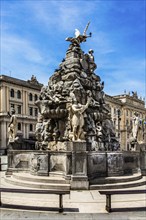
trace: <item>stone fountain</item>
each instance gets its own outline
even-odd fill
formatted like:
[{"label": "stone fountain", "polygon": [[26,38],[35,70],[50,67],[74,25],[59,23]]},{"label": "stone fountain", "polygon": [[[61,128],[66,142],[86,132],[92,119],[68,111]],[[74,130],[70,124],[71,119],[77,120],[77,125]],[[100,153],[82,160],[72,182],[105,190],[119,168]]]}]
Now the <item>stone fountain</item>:
[{"label": "stone fountain", "polygon": [[120,151],[120,146],[115,134],[113,125],[111,119],[109,106],[105,103],[104,96],[104,82],[101,81],[100,76],[95,73],[97,66],[94,59],[94,51],[90,48],[87,54],[81,50],[81,43],[86,42],[87,38],[91,37],[91,32],[88,36],[86,33],[89,25],[88,23],[82,35],[76,28],[75,36],[66,38],[70,44],[66,52],[66,56],[50,78],[47,86],[43,86],[40,93],[39,100],[35,103],[38,107],[39,111],[38,121],[36,127],[36,135],[37,141],[35,146],[36,150],[27,150],[23,151],[11,149],[8,153],[9,163],[7,174],[11,174],[15,172],[28,172],[32,175],[43,176],[61,176],[70,183],[71,189],[88,189],[92,183],[98,183],[98,179],[115,176],[122,176],[126,174],[132,174],[140,172],[139,152],[124,152]]}]

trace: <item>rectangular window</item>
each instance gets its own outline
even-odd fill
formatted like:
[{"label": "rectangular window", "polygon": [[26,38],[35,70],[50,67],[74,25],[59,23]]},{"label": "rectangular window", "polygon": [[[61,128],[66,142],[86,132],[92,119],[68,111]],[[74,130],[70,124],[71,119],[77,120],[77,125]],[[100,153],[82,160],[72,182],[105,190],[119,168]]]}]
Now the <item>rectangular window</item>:
[{"label": "rectangular window", "polygon": [[29,109],[29,115],[33,116],[33,108],[31,106]]},{"label": "rectangular window", "polygon": [[11,103],[10,108],[11,108],[10,111],[13,107],[15,110],[15,105]]},{"label": "rectangular window", "polygon": [[20,114],[21,114],[21,105],[18,105],[17,108],[17,113]]},{"label": "rectangular window", "polygon": [[116,116],[116,108],[114,108],[114,113]]},{"label": "rectangular window", "polygon": [[32,133],[33,129],[33,125],[31,123],[29,126],[29,129]]},{"label": "rectangular window", "polygon": [[38,114],[38,110],[39,109],[35,108],[35,115],[37,118]]},{"label": "rectangular window", "polygon": [[21,130],[21,123],[18,123],[18,130]]},{"label": "rectangular window", "polygon": [[33,96],[31,92],[29,95],[29,101],[33,101]]}]

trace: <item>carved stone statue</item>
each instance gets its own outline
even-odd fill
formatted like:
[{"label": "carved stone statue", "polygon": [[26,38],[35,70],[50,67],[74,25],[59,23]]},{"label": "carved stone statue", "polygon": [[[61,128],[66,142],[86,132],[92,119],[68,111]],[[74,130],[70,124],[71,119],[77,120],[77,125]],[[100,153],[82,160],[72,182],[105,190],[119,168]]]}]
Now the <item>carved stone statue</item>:
[{"label": "carved stone statue", "polygon": [[13,107],[11,110],[11,115],[8,111],[8,114],[10,118],[10,122],[8,126],[8,137],[9,135],[8,140],[9,138],[8,143],[11,143],[15,141],[16,140],[15,137],[16,139],[17,129],[17,118],[15,114],[15,110]]},{"label": "carved stone statue", "polygon": [[71,43],[79,45],[81,43],[86,41],[86,38],[91,37],[92,34],[90,33],[88,37],[86,34],[86,32],[89,26],[90,22],[87,23],[89,24],[87,24],[85,29],[82,35],[78,29],[75,29],[75,37],[68,37],[67,36],[66,41],[70,41]]},{"label": "carved stone statue", "polygon": [[137,140],[138,144],[140,144],[144,143],[144,127],[142,123],[143,122],[139,122],[139,125],[137,135]]},{"label": "carved stone statue", "polygon": [[82,139],[81,136],[83,134],[84,118],[84,113],[85,111],[88,107],[90,103],[91,99],[91,97],[89,97],[87,102],[86,105],[83,105],[79,103],[76,101],[75,100],[71,107],[71,108],[73,115],[71,121],[73,136],[73,140],[72,138],[73,142],[75,140],[80,140]]},{"label": "carved stone statue", "polygon": [[139,124],[139,118],[137,113],[135,111],[133,121],[132,131],[132,135],[134,139],[137,139],[137,136]]},{"label": "carved stone statue", "polygon": [[94,69],[95,70],[97,66],[94,61],[94,55],[93,54],[94,52],[91,48],[88,52],[89,58],[89,67],[92,73],[93,71],[94,73]]},{"label": "carved stone statue", "polygon": [[59,65],[58,69],[55,69],[54,73],[50,78],[47,86],[42,87],[39,98],[36,103],[39,109],[41,121],[39,120],[36,127],[36,136],[37,140],[36,149],[45,150],[50,149],[48,150],[58,149],[57,143],[61,142],[62,144],[66,142],[79,142],[84,140],[92,150],[107,150],[109,145],[111,149],[115,149],[115,137],[111,128],[110,119],[111,121],[110,111],[104,100],[105,96],[103,89],[104,87],[104,82],[101,82],[100,76],[95,73],[96,66],[92,48],[87,53],[83,52],[80,46],[81,43],[86,41],[87,37],[91,37],[91,33],[87,36],[86,32],[90,23],[88,23],[82,35],[78,29],[75,30],[75,36],[67,38],[66,40],[71,42],[66,52],[66,56]]},{"label": "carved stone statue", "polygon": [[39,83],[34,75],[32,75],[31,79],[27,81],[31,84],[39,85]]},{"label": "carved stone statue", "polygon": [[130,144],[130,149],[131,151],[135,151],[136,149],[137,144],[142,144],[144,141],[144,126],[142,122],[139,117],[138,113],[135,112],[134,114],[132,126],[132,131],[131,136],[129,140]]}]

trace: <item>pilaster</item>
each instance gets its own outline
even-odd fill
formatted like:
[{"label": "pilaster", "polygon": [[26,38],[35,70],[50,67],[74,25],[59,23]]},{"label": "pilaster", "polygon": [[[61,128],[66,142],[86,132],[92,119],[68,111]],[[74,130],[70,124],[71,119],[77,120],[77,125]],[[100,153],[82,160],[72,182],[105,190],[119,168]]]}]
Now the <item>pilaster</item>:
[{"label": "pilaster", "polygon": [[72,170],[71,185],[71,189],[88,189],[89,187],[89,183],[87,173],[87,154],[86,147],[87,149],[86,142],[81,142],[75,141],[77,142],[72,142]]}]

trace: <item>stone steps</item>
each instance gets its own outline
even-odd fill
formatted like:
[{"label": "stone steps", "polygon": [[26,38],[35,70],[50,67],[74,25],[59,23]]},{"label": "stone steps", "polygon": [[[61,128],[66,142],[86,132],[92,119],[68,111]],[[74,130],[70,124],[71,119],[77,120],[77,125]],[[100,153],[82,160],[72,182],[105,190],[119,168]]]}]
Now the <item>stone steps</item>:
[{"label": "stone steps", "polygon": [[141,179],[142,177],[141,173],[137,173],[139,174],[127,175],[123,176],[107,177],[101,177],[91,180],[90,181],[90,185],[97,184],[106,184],[119,183],[135,181]]},{"label": "stone steps", "polygon": [[[13,173],[13,175],[11,176],[4,176],[4,180],[7,184],[12,185],[12,187],[16,186],[23,187],[35,188],[42,189],[46,189],[67,190],[71,188],[69,182],[69,180],[65,180],[63,177],[53,176],[35,176],[28,173]],[[142,177],[140,173],[139,174],[135,174],[130,176],[110,177],[103,178],[99,178],[94,182],[90,183],[89,189],[92,190],[117,189],[133,187],[141,186],[146,184],[146,177]]]},{"label": "stone steps", "polygon": [[12,177],[18,180],[29,181],[34,182],[49,183],[55,183],[66,184],[70,182],[61,177],[51,176],[38,176],[32,175],[28,173],[13,173]]},{"label": "stone steps", "polygon": [[56,178],[61,177],[63,176],[63,172],[56,171],[54,172],[49,172],[49,177],[58,177]]},{"label": "stone steps", "polygon": [[96,184],[90,185],[89,189],[92,190],[98,190],[113,189],[117,189],[126,188],[135,187],[139,186],[146,185],[146,178],[144,175],[141,179],[127,182],[112,183],[104,184]]},{"label": "stone steps", "polygon": [[[61,179],[59,178],[58,180],[54,178],[55,179],[48,177],[48,180],[43,177],[37,177],[31,178],[27,176],[23,176],[16,174],[18,175],[6,176],[4,178],[5,182],[10,184],[19,186],[24,187],[34,188],[43,189],[61,190],[69,190],[70,188],[70,184],[66,183],[64,183],[63,179]],[[40,181],[43,180],[43,182]]]}]

